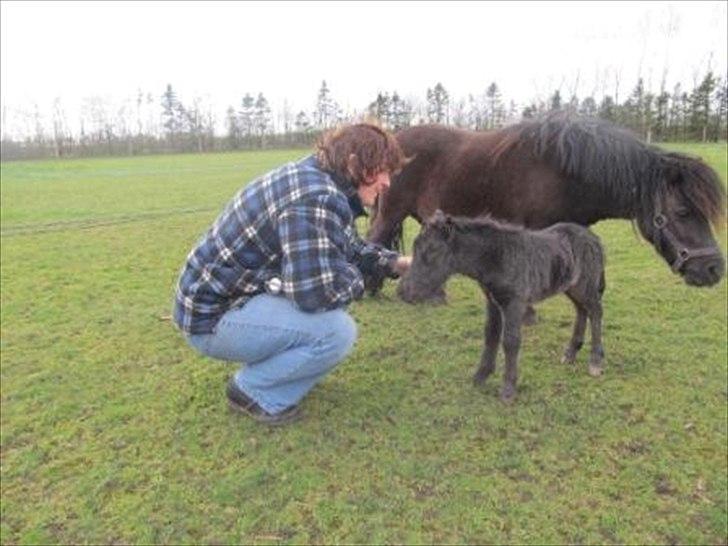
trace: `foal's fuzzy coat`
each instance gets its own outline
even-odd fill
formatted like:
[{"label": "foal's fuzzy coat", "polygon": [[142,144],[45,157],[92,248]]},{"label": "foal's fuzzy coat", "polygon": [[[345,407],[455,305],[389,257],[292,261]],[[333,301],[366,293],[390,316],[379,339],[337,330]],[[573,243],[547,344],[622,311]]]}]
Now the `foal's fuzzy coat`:
[{"label": "foal's fuzzy coat", "polygon": [[572,363],[583,343],[587,316],[591,324],[592,343],[589,371],[594,377],[601,374],[604,354],[601,342],[602,295],[605,288],[604,273],[604,254],[598,238],[587,229],[576,224],[560,223],[539,231],[533,231],[487,219],[450,218],[438,210],[431,220],[426,223],[415,241],[412,267],[399,284],[398,293],[406,301],[412,302],[424,300],[443,284],[452,273],[460,273],[477,280],[487,297],[487,319],[485,329],[485,347],[473,382],[480,385],[494,370],[498,346],[502,335],[506,362],[505,382],[500,396],[508,402],[515,394],[521,321],[526,306],[559,293],[565,293],[575,305],[576,317],[572,337],[564,353],[563,361]]}]

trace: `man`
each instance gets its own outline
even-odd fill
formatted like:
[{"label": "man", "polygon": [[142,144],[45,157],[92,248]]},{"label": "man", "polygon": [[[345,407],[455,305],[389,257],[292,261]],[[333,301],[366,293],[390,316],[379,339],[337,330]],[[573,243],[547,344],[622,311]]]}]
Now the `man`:
[{"label": "man", "polygon": [[344,308],[363,295],[363,275],[395,277],[406,272],[411,259],[360,240],[352,223],[390,184],[390,174],[399,170],[406,160],[392,135],[373,124],[356,124],[330,131],[319,141],[316,154],[283,166],[253,181],[236,195],[187,258],[177,285],[173,318],[192,346],[209,357],[244,363],[227,385],[229,405],[261,422],[275,425],[289,422],[300,416],[299,401],[349,352],[356,338],[356,325]]}]

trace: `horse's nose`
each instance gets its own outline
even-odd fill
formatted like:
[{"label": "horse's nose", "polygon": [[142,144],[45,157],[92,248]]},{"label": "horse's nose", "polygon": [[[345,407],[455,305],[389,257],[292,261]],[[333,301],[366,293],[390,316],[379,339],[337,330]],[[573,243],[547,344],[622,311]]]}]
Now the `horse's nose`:
[{"label": "horse's nose", "polygon": [[706,270],[712,282],[717,282],[721,279],[725,271],[725,267],[724,260],[720,257],[711,260],[706,266]]}]

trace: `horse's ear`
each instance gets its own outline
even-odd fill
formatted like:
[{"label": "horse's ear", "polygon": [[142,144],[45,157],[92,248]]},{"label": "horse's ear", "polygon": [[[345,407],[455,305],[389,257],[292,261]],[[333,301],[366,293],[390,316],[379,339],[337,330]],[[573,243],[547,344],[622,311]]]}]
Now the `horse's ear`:
[{"label": "horse's ear", "polygon": [[404,157],[402,163],[401,167],[403,168],[411,162],[417,157],[417,154],[413,154],[413,155],[408,157]]},{"label": "horse's ear", "polygon": [[674,185],[681,182],[683,175],[683,167],[685,158],[675,153],[666,153],[663,159],[663,172],[665,181],[670,185]]}]

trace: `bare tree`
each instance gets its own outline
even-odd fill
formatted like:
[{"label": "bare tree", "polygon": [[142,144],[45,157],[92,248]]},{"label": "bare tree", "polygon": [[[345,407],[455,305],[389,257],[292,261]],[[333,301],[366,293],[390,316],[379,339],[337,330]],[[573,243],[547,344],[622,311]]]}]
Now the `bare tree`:
[{"label": "bare tree", "polygon": [[57,97],[53,103],[53,133],[54,155],[57,157],[61,157],[64,152],[64,145],[66,140],[69,136],[68,125],[66,119],[66,115],[60,99]]}]

